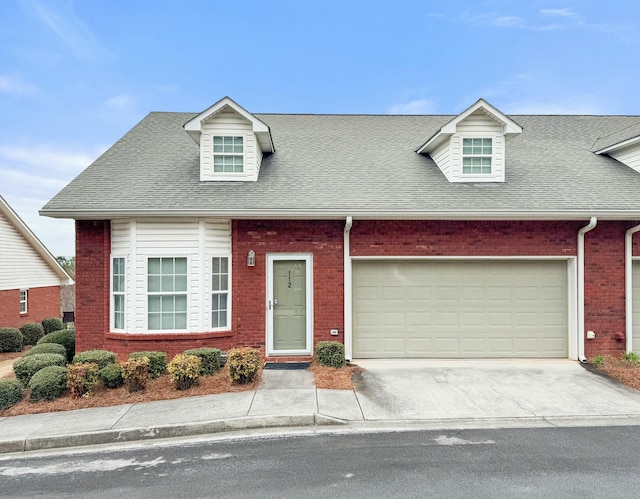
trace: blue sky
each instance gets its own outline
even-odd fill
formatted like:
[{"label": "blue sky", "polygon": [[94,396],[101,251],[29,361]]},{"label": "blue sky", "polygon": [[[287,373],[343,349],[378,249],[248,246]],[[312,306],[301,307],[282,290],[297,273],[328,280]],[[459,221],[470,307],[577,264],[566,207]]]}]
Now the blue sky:
[{"label": "blue sky", "polygon": [[0,193],[55,256],[74,254],[73,222],[40,217],[37,210],[150,111],[200,112],[227,94],[252,113],[457,114],[482,96],[507,114],[613,114],[640,115],[640,3],[629,0],[494,0],[397,1],[384,2],[333,0],[219,2],[212,0],[135,1],[127,0],[2,0],[0,10]]}]

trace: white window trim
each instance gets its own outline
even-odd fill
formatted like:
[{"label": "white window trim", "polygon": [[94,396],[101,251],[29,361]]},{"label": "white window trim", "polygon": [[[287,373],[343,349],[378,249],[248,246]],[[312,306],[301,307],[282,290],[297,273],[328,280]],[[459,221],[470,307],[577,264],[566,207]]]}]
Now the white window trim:
[{"label": "white window trim", "polygon": [[[19,298],[20,306],[20,315],[24,315],[28,313],[28,289],[20,289],[20,294]],[[22,295],[24,292],[24,300],[22,299]],[[22,307],[24,303],[24,309],[23,311]]]},{"label": "white window trim", "polygon": [[[145,254],[141,255],[144,260],[144,317],[146,334],[163,334],[186,333],[190,332],[190,324],[191,316],[190,309],[192,296],[190,291],[191,281],[191,268],[192,262],[190,256],[183,254],[176,253],[172,254],[151,255]],[[172,294],[184,294],[186,297],[186,329],[151,329],[149,326],[149,299],[150,293],[148,289],[148,263],[150,258],[185,258],[187,262],[187,278],[186,291],[183,293],[171,293]],[[169,293],[154,293],[151,295],[156,296],[166,294],[168,295]]]},{"label": "white window trim", "polygon": [[[216,133],[211,135],[211,172],[214,178],[219,178],[228,176],[232,178],[242,177],[247,175],[246,153],[247,151],[247,138],[245,133],[237,134],[231,134],[233,133],[225,134]],[[242,139],[243,153],[216,153],[214,150],[214,142],[216,137],[223,137],[223,141],[225,137],[241,137]],[[242,158],[242,172],[215,172],[215,160],[216,156],[233,156]]]},{"label": "white window trim", "polygon": [[[209,294],[208,323],[211,331],[215,332],[222,331],[227,331],[231,330],[232,316],[232,254],[214,254],[207,257],[210,265],[208,273],[209,284],[208,288]],[[214,327],[212,321],[213,310],[212,301],[214,293],[213,286],[213,258],[227,258],[227,268],[228,272],[227,281],[227,325],[219,327]]]},{"label": "white window trim", "polygon": [[[110,262],[110,281],[109,285],[110,297],[110,330],[115,331],[122,332],[126,331],[126,327],[128,315],[127,291],[128,265],[127,257],[123,255],[112,255]],[[115,303],[113,287],[114,267],[114,260],[120,258],[124,260],[124,269],[125,281],[124,285],[125,287],[124,292],[117,294],[122,294],[124,297],[124,303],[125,307],[124,312],[124,318],[125,328],[115,328]]]}]

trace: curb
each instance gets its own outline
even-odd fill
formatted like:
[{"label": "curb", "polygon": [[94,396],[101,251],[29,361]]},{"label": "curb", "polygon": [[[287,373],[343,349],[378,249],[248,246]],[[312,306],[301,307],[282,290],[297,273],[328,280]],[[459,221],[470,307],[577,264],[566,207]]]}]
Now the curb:
[{"label": "curb", "polygon": [[25,439],[0,441],[0,454],[83,446],[140,441],[211,434],[242,430],[287,427],[343,425],[348,423],[342,420],[319,414],[310,415],[284,416],[252,417],[247,417],[225,420],[217,420],[193,423],[168,425],[159,427],[112,429],[92,432],[42,437],[29,437]]}]

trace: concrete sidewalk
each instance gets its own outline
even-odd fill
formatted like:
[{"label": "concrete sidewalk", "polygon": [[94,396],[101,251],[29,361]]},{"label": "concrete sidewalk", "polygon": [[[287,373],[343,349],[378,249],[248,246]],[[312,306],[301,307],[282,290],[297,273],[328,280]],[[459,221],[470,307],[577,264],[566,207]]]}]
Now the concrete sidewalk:
[{"label": "concrete sidewalk", "polygon": [[0,418],[0,453],[195,435],[260,428],[307,426],[342,425],[345,430],[368,429],[447,428],[573,426],[612,425],[640,425],[640,393],[589,371],[571,361],[357,361],[366,370],[357,378],[355,391],[315,389],[311,372],[300,370],[263,370],[261,385],[254,391],[221,394],[91,409]]}]

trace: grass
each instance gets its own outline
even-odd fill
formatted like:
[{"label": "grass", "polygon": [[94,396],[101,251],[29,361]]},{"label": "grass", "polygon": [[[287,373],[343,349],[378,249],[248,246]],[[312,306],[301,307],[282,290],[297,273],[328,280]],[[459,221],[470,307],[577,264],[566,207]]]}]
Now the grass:
[{"label": "grass", "polygon": [[[227,367],[212,376],[201,377],[198,385],[186,390],[179,391],[175,389],[168,375],[163,375],[158,378],[147,383],[145,390],[139,392],[129,393],[124,386],[114,389],[108,389],[101,386],[95,389],[90,397],[73,398],[68,391],[63,397],[51,401],[32,403],[28,401],[29,395],[27,389],[23,393],[23,400],[17,404],[0,412],[0,416],[11,416],[72,410],[95,407],[103,407],[124,404],[129,404],[196,396],[252,390],[256,389],[260,382],[261,372],[253,383],[245,385],[232,384]],[[338,369],[314,364],[309,368],[314,375],[317,388],[345,390],[353,390],[352,374],[363,370],[355,366],[348,366]],[[0,353],[0,362],[19,358],[24,352]],[[5,377],[15,377],[12,371]]]}]

